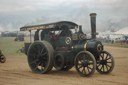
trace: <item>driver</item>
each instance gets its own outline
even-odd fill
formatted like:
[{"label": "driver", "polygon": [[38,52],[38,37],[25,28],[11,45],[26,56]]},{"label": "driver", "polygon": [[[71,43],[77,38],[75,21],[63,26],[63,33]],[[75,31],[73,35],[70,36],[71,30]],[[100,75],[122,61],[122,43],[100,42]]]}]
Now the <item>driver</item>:
[{"label": "driver", "polygon": [[50,36],[50,38],[54,40],[55,42],[57,38],[58,37],[54,34],[56,33],[51,33]]}]

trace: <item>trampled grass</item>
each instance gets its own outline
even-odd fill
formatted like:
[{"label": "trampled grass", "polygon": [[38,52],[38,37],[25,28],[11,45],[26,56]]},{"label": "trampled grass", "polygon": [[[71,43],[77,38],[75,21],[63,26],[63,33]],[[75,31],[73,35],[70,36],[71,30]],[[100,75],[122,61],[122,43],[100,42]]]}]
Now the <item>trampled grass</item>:
[{"label": "trampled grass", "polygon": [[22,48],[24,44],[24,42],[16,41],[14,41],[14,37],[0,37],[0,48],[3,52],[4,54],[9,55],[14,55],[21,54],[19,55],[23,54],[17,51]]}]

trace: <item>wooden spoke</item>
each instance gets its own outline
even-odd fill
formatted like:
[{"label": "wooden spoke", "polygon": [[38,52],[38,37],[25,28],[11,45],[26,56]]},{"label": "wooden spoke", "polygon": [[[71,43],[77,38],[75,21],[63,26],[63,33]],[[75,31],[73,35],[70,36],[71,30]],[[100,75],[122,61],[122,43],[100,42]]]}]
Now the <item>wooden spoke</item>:
[{"label": "wooden spoke", "polygon": [[107,70],[108,70],[108,69],[107,65],[105,65]]},{"label": "wooden spoke", "polygon": [[108,55],[107,53],[105,60],[107,59]]},{"label": "wooden spoke", "polygon": [[93,70],[94,69],[88,66],[89,69]]},{"label": "wooden spoke", "polygon": [[108,67],[111,68],[111,66],[107,64]]},{"label": "wooden spoke", "polygon": [[82,73],[85,74],[86,74],[85,66],[84,68],[83,66]]},{"label": "wooden spoke", "polygon": [[111,62],[106,62],[109,63],[113,63]]},{"label": "wooden spoke", "polygon": [[103,64],[98,63],[100,64],[96,66],[98,67]]},{"label": "wooden spoke", "polygon": [[78,67],[78,69],[82,68],[82,65]]},{"label": "wooden spoke", "polygon": [[89,74],[90,72],[89,67],[87,67]]},{"label": "wooden spoke", "polygon": [[103,67],[103,73],[105,69],[104,68],[104,64]]},{"label": "wooden spoke", "polygon": [[110,57],[105,60],[107,60],[112,59]]}]

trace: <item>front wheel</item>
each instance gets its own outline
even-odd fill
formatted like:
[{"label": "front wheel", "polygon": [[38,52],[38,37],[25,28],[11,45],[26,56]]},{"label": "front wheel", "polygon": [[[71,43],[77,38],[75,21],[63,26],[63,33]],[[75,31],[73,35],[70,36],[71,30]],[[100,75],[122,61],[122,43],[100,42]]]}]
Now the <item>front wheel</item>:
[{"label": "front wheel", "polygon": [[79,74],[81,76],[86,77],[91,75],[95,72],[96,66],[96,61],[94,57],[90,52],[86,51],[82,51],[78,53],[75,58],[75,64],[74,62],[76,70]]},{"label": "front wheel", "polygon": [[108,74],[109,73],[113,70],[114,66],[114,59],[112,55],[106,51],[102,51],[100,55],[99,54],[99,59],[97,60],[97,64],[96,69],[99,73],[104,74]]}]

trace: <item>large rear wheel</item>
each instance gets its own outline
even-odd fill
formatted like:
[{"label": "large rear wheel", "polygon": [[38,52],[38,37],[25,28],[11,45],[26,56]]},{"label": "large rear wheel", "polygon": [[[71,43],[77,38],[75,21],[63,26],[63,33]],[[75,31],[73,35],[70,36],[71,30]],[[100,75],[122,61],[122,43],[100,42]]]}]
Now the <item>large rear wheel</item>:
[{"label": "large rear wheel", "polygon": [[54,50],[50,43],[46,41],[36,41],[30,45],[27,55],[28,57],[28,62],[29,66],[33,72],[38,73],[46,73],[50,71],[52,69],[53,65],[53,54]]}]

